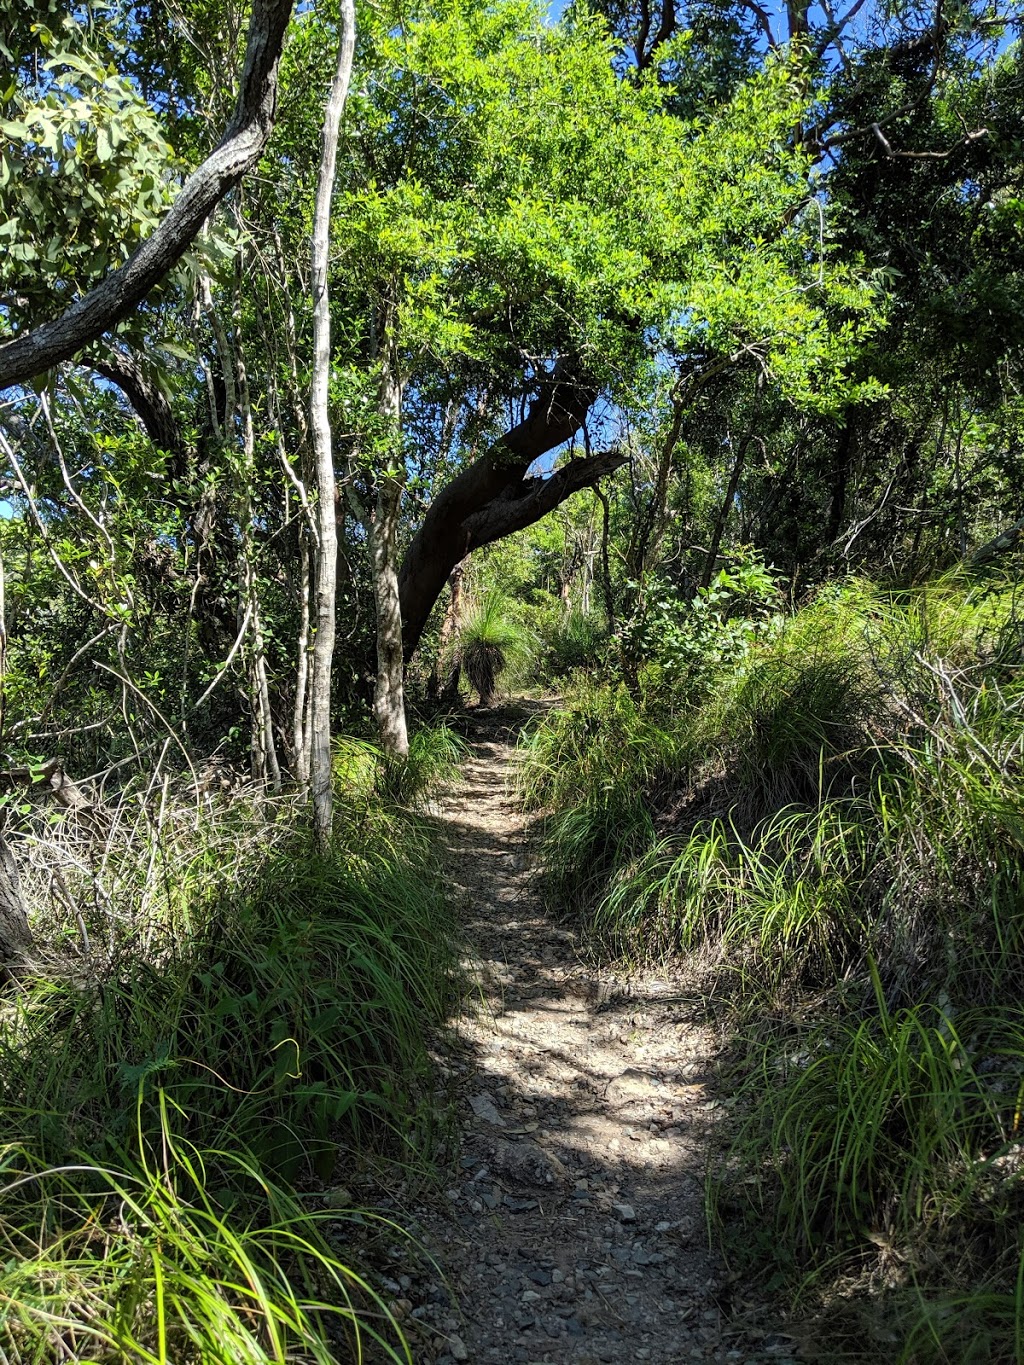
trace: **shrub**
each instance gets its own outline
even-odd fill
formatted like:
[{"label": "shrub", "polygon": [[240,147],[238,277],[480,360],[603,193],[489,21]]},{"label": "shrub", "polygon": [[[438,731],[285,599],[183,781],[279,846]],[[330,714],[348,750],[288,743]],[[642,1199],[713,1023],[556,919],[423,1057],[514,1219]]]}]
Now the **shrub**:
[{"label": "shrub", "polygon": [[479,694],[481,705],[487,707],[494,705],[498,680],[510,664],[524,657],[527,651],[528,636],[524,628],[514,620],[507,605],[501,597],[492,594],[470,614],[461,630],[459,648],[462,665],[470,682]]}]

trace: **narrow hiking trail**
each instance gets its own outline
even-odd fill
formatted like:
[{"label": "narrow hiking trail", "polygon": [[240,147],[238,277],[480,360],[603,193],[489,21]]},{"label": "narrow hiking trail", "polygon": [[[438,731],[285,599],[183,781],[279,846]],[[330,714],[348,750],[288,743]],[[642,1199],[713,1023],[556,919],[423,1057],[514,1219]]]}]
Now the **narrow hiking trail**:
[{"label": "narrow hiking trail", "polygon": [[704,1206],[705,1149],[716,1108],[707,1085],[714,1049],[709,1037],[685,1020],[670,981],[652,976],[628,983],[581,961],[572,932],[553,921],[542,905],[534,872],[529,823],[506,791],[516,733],[532,710],[524,704],[474,716],[467,727],[472,747],[461,787],[447,799],[443,818],[453,896],[462,913],[472,990],[442,1059],[455,1093],[462,1127],[461,1162],[442,1208],[423,1214],[418,1234],[444,1274],[446,1286],[396,1281],[418,1342],[416,1360],[491,1362],[586,1362],[791,1361],[793,1341],[739,1324],[739,1305],[727,1304],[725,1271],[708,1250]]}]

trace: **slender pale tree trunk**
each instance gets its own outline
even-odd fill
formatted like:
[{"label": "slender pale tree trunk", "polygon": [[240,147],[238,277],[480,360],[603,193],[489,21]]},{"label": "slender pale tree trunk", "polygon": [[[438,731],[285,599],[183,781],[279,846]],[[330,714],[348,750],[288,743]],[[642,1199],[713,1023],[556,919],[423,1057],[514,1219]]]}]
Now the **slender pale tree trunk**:
[{"label": "slender pale tree trunk", "polygon": [[339,19],[339,46],[337,64],[325,111],[322,133],[322,153],[315,205],[311,268],[314,346],[310,401],[310,427],[312,435],[317,493],[317,544],[315,586],[315,633],[311,687],[311,780],[314,836],[322,849],[329,843],[333,819],[331,775],[331,680],[335,635],[337,559],[336,485],[328,407],[328,392],[331,346],[328,278],[330,222],[340,125],[351,74],[355,39],[354,0],[341,0]]},{"label": "slender pale tree trunk", "polygon": [[243,446],[242,483],[242,532],[240,578],[243,590],[240,614],[249,616],[251,623],[250,646],[248,661],[252,718],[253,777],[277,793],[281,788],[281,774],[273,732],[273,718],[266,661],[266,650],[261,618],[259,589],[253,532],[252,491],[255,480],[255,434],[244,353],[240,343],[241,329],[238,323],[239,297],[236,293],[236,361],[239,409],[242,420]]},{"label": "slender pale tree trunk", "polygon": [[309,651],[311,627],[310,599],[312,560],[308,538],[304,529],[300,535],[300,570],[298,590],[300,614],[297,648],[296,685],[293,715],[293,747],[296,781],[303,792],[307,790],[310,778],[310,737],[308,725],[307,702],[310,682],[309,671]]},{"label": "slender pale tree trunk", "polygon": [[374,698],[374,714],[384,752],[392,756],[406,757],[409,749],[404,696],[404,665],[397,563],[397,541],[402,484],[399,479],[389,475],[379,481],[374,508],[367,527],[373,574],[377,631],[377,667]]},{"label": "slender pale tree trunk", "polygon": [[4,836],[0,832],[0,975],[16,975],[25,964],[33,949],[33,941],[27,918],[16,861]]}]

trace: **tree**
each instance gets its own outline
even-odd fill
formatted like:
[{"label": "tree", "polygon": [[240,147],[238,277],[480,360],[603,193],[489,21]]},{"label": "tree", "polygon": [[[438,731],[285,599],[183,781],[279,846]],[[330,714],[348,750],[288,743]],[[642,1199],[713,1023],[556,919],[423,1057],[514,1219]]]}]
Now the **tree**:
[{"label": "tree", "polygon": [[324,113],[321,166],[317,186],[311,265],[314,345],[310,399],[310,417],[316,473],[317,503],[316,632],[313,659],[311,711],[311,769],[314,833],[322,848],[328,844],[332,823],[331,713],[331,676],[335,638],[337,545],[335,473],[328,403],[330,360],[330,296],[328,290],[328,266],[331,208],[334,190],[339,132],[350,81],[355,43],[355,14],[353,0],[342,0],[337,66]]}]

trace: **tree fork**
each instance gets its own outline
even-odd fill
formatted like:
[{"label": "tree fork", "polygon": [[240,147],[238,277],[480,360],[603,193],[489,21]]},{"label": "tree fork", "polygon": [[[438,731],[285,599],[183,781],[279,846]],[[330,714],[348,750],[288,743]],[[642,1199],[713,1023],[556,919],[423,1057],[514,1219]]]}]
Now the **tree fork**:
[{"label": "tree fork", "polygon": [[405,654],[408,659],[418,644],[428,618],[453,569],[470,551],[535,523],[577,490],[590,486],[626,461],[616,452],[571,461],[546,479],[525,477],[534,461],[572,438],[580,429],[599,392],[594,384],[574,379],[566,362],[559,362],[532,402],[527,416],[437,494],[406,553],[399,578]]}]

